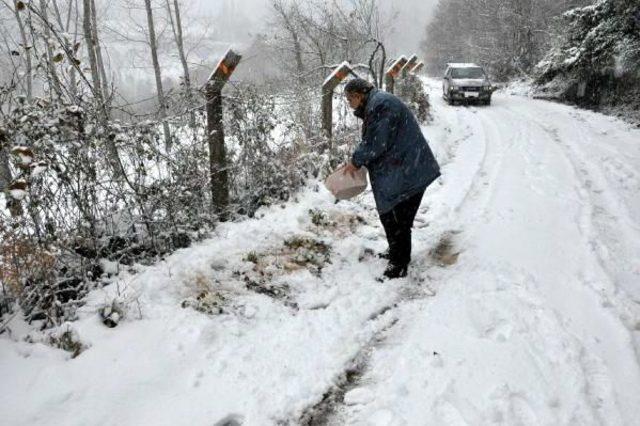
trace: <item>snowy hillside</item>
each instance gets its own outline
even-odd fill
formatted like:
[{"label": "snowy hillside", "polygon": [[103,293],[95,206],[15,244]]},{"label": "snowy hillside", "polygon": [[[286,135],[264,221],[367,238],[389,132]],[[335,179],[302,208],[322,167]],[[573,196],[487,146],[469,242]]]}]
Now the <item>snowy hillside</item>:
[{"label": "snowy hillside", "polygon": [[[423,129],[442,165],[443,177],[427,191],[415,223],[413,263],[409,278],[381,283],[376,280],[386,265],[374,255],[387,245],[369,191],[354,202],[335,202],[319,182],[312,183],[295,201],[260,211],[255,219],[220,225],[210,239],[177,252],[158,265],[122,272],[113,284],[91,293],[78,321],[59,328],[55,337],[41,334],[14,317],[10,332],[0,336],[0,409],[4,425],[272,425],[281,424],[382,425],[597,425],[633,425],[640,415],[640,131],[616,119],[554,103],[497,93],[492,107],[449,107],[439,98],[440,82],[428,80],[435,120]],[[97,310],[110,303],[122,318],[116,328],[105,328]],[[51,346],[66,333],[77,345],[77,356]]]}]

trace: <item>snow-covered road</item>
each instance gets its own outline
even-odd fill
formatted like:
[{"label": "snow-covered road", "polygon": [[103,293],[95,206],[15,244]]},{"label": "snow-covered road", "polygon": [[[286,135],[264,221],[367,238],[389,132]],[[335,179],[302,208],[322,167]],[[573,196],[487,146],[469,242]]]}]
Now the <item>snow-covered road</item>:
[{"label": "snow-covered road", "polygon": [[[439,99],[435,100],[436,124],[424,131],[444,149],[445,169],[444,187],[426,201],[438,212],[425,218],[435,226],[461,231],[455,245],[462,253],[456,266],[434,275],[437,297],[404,305],[398,312],[399,321],[388,344],[376,350],[358,393],[369,403],[353,405],[343,416],[344,423],[352,424],[590,424],[633,425],[640,419],[640,170],[640,132],[610,118],[557,104],[498,94],[492,107],[448,107]],[[431,93],[438,93],[438,83],[432,82]]]},{"label": "snow-covered road", "polygon": [[[385,249],[384,238],[369,193],[354,202],[334,204],[324,188],[306,190],[297,202],[265,210],[262,218],[222,225],[210,239],[137,274],[122,274],[118,284],[93,292],[78,321],[69,326],[88,348],[75,359],[50,346],[21,341],[29,328],[16,322],[12,335],[0,337],[0,420],[12,425],[227,425],[316,424],[349,425],[635,425],[640,416],[640,131],[618,120],[566,106],[498,93],[491,107],[449,107],[439,97],[439,83],[429,80],[435,122],[423,128],[443,167],[443,178],[428,190],[417,218],[414,234],[414,263],[410,278],[381,284],[375,281],[385,265],[368,251]],[[126,303],[128,316],[115,330],[103,327],[95,311],[117,296]],[[221,304],[224,313],[211,315],[180,305],[204,293]],[[321,261],[325,246],[330,248],[330,264]],[[452,243],[439,252],[433,250],[442,240]]]}]

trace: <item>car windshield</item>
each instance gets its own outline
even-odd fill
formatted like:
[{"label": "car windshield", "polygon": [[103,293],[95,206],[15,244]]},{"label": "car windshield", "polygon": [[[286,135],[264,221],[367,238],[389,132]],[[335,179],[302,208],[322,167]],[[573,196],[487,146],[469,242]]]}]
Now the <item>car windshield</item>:
[{"label": "car windshield", "polygon": [[482,68],[470,67],[464,68],[453,68],[451,74],[452,78],[457,79],[482,79],[486,77]]}]

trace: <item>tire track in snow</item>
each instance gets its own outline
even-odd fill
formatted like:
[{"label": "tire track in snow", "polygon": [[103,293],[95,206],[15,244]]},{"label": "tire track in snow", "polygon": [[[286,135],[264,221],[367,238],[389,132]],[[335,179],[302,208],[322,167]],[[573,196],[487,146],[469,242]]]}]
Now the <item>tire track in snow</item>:
[{"label": "tire track in snow", "polygon": [[[304,411],[294,424],[309,426],[340,424],[339,415],[345,404],[344,398],[348,392],[358,387],[360,380],[367,370],[371,354],[378,347],[383,344],[392,334],[393,328],[397,322],[395,311],[404,304],[420,299],[426,299],[436,295],[428,286],[415,289],[421,284],[415,279],[409,279],[407,283],[402,287],[396,300],[391,304],[375,314],[370,318],[369,322],[376,322],[388,315],[394,319],[378,331],[345,368],[333,387],[325,392],[321,401]],[[481,142],[480,151],[472,151],[475,156],[475,169],[462,175],[467,179],[463,186],[459,196],[454,204],[449,206],[439,205],[440,212],[429,211],[428,214],[435,217],[444,217],[446,208],[458,213],[462,210],[462,206],[470,201],[470,194],[480,194],[478,180],[487,166],[487,148],[486,139],[483,132],[479,141],[470,141],[471,137],[477,135],[477,130],[467,123],[462,134],[455,137],[451,143],[451,133],[444,139],[452,144],[444,147],[449,157],[442,165],[444,170],[449,164],[456,165],[455,159],[465,147],[464,143]],[[444,233],[449,231],[457,219],[449,217],[444,227],[442,221],[438,227],[440,231],[432,232],[427,240],[432,244]],[[418,269],[417,278],[424,277],[427,273],[429,268],[426,262],[419,266],[414,264],[413,269]],[[416,219],[417,222],[426,222],[422,208]],[[480,125],[474,112],[469,112],[469,116],[474,119],[476,126]],[[457,111],[454,117],[458,123],[465,120],[461,120],[461,116]],[[425,252],[416,252],[414,257],[424,257]],[[282,422],[282,424],[291,424],[291,420]],[[427,139],[433,140],[427,133]],[[386,283],[382,285],[393,285],[393,283]],[[410,276],[416,277],[415,271]],[[454,126],[448,125],[449,130]],[[491,176],[496,176],[495,171]]]},{"label": "tire track in snow", "polygon": [[400,295],[395,303],[382,309],[371,317],[369,322],[383,322],[384,324],[361,349],[348,365],[344,372],[337,380],[335,385],[324,394],[321,401],[305,411],[294,424],[304,426],[319,426],[338,425],[342,424],[339,419],[340,413],[346,404],[345,397],[349,392],[357,388],[368,369],[371,356],[377,347],[384,344],[390,337],[398,321],[394,311],[403,304],[419,298],[427,298],[435,295],[428,287],[422,291],[415,291],[415,282],[409,282],[408,285],[403,286]]},{"label": "tire track in snow", "polygon": [[[560,129],[538,121],[538,125],[562,148],[566,159],[571,164],[576,183],[576,192],[581,202],[581,214],[579,218],[580,229],[585,238],[585,244],[590,246],[598,265],[604,271],[613,290],[608,291],[600,286],[595,286],[592,281],[586,280],[595,292],[603,295],[614,303],[618,315],[626,327],[631,331],[640,331],[640,299],[636,295],[627,293],[625,288],[620,288],[617,282],[614,263],[636,258],[633,253],[640,255],[640,233],[635,222],[631,219],[628,207],[615,196],[615,192],[606,181],[595,164],[587,160],[576,144],[570,144],[560,136]],[[582,143],[593,138],[592,134],[585,131],[583,125],[572,122],[572,128],[581,136],[577,139]],[[636,303],[631,304],[630,300]]]},{"label": "tire track in snow", "polygon": [[[583,154],[578,151],[576,145],[567,141],[574,139],[584,142],[593,136],[584,131],[583,127],[574,120],[563,120],[563,116],[553,115],[559,123],[569,123],[572,129],[580,137],[568,139],[566,134],[562,134],[559,127],[540,120],[540,117],[549,112],[540,108],[534,116],[531,109],[518,105],[517,112],[543,131],[547,138],[556,145],[570,168],[579,209],[577,220],[577,226],[583,238],[583,244],[593,261],[587,261],[582,276],[578,277],[584,288],[591,292],[590,299],[600,301],[599,305],[589,301],[586,295],[581,299],[588,304],[592,312],[597,312],[618,322],[620,326],[615,333],[600,333],[600,337],[607,341],[604,346],[623,348],[625,340],[632,341],[633,337],[629,334],[627,338],[619,336],[623,328],[627,333],[634,333],[638,323],[637,306],[630,305],[628,297],[617,286],[609,265],[611,260],[603,256],[603,250],[598,248],[619,231],[604,219],[609,209],[601,201],[601,196],[595,190],[593,183],[597,182],[600,187],[606,188],[603,192],[613,193],[611,189],[593,176],[593,166],[589,166]],[[600,350],[587,342],[581,342],[582,347],[579,360],[588,382],[586,390],[597,413],[599,413],[608,394],[614,396],[620,413],[627,415],[632,412],[628,395],[619,387],[628,388],[630,384],[639,382],[638,349],[637,345],[631,345],[633,360],[623,357],[621,353],[615,354],[609,349]],[[602,287],[602,272],[613,291]],[[600,417],[601,423],[607,423],[607,419]],[[554,108],[554,103],[548,106]]]},{"label": "tire track in snow", "polygon": [[[537,384],[535,390],[499,387],[490,395],[495,412],[484,412],[474,403],[475,399],[465,399],[460,392],[468,384],[463,380],[458,387],[455,377],[447,377],[446,373],[455,373],[458,368],[450,367],[445,370],[443,382],[428,377],[443,389],[427,387],[437,395],[424,395],[429,400],[435,399],[433,405],[424,407],[428,413],[437,413],[432,419],[437,424],[483,424],[493,422],[505,422],[509,424],[621,424],[623,409],[614,407],[614,387],[616,378],[598,356],[593,344],[584,340],[585,336],[575,332],[588,323],[572,325],[572,320],[581,321],[582,317],[571,318],[571,312],[564,312],[562,308],[571,305],[571,291],[580,289],[563,282],[544,282],[545,276],[537,277],[535,269],[519,278],[520,271],[504,269],[504,277],[496,276],[495,280],[506,282],[493,289],[491,277],[486,280],[486,289],[479,288],[478,273],[496,274],[495,270],[485,269],[479,264],[475,270],[472,264],[473,276],[467,275],[471,270],[451,270],[444,279],[447,286],[456,285],[459,298],[477,294],[485,304],[475,307],[476,301],[470,301],[469,323],[483,339],[516,342],[516,348],[529,351],[530,361],[526,362],[527,354],[517,354],[520,362],[527,367],[535,366],[534,372],[523,371],[509,378],[518,383],[519,374],[529,375],[522,386]],[[548,148],[546,155],[554,155],[556,142],[535,121],[525,120],[506,102],[499,102],[496,109],[479,109],[477,113],[484,132],[483,142],[487,144],[478,168],[470,175],[465,173],[464,182],[469,184],[456,200],[461,200],[450,222],[473,229],[482,225],[474,222],[481,218],[506,225],[511,216],[496,209],[510,192],[525,189],[512,186],[505,175],[509,168],[513,175],[513,161],[519,167],[524,160],[525,182],[530,183],[536,172],[529,173],[528,167],[537,163],[531,152],[522,153],[523,146],[535,144],[535,149]],[[383,421],[400,423],[412,417],[393,416],[406,413],[380,409],[395,399],[390,396],[382,402],[365,404],[359,413],[367,416],[359,422],[353,417],[358,411],[348,413],[340,424],[370,424],[372,411],[381,412]],[[596,318],[607,317],[591,296],[580,294],[579,307],[594,311]],[[566,187],[556,188],[552,185],[541,188],[543,196],[565,198],[568,193],[558,194],[553,191],[564,191]],[[380,381],[384,374],[364,377],[378,382],[382,388],[391,390],[390,384],[396,384],[392,376]],[[458,172],[466,158],[457,158],[448,166]],[[497,302],[483,295],[489,290],[505,299]],[[426,308],[437,308],[443,294],[430,301]],[[388,350],[386,358],[393,360],[404,352]],[[455,111],[458,116],[472,117],[469,110]],[[535,397],[549,398],[543,407]],[[554,293],[553,284],[566,289]],[[565,297],[566,306],[553,298]],[[428,335],[432,326],[426,323],[424,331]],[[549,395],[542,392],[550,390],[559,393]],[[511,360],[504,360],[507,372]],[[494,304],[506,310],[501,314]],[[486,383],[487,392],[494,381]],[[487,259],[478,258],[479,263],[486,263]],[[550,188],[553,193],[545,194],[544,190]],[[437,369],[430,373],[442,375]],[[480,355],[479,361],[488,361]],[[478,152],[467,150],[465,154]],[[520,287],[511,288],[517,282]],[[454,320],[465,321],[458,316]]]},{"label": "tire track in snow", "polygon": [[[484,129],[488,129],[492,136],[491,143],[487,143],[487,152],[496,151],[493,155],[487,154],[493,161],[492,175],[489,181],[489,191],[485,191],[484,199],[480,206],[475,211],[482,209],[482,214],[472,212],[471,216],[477,218],[489,213],[486,208],[490,208],[495,197],[495,184],[500,178],[505,179],[501,174],[507,152],[516,148],[515,143],[522,140],[529,140],[534,136],[533,127],[521,124],[521,117],[514,117],[510,110],[498,104],[491,109],[484,111],[481,115],[481,121]],[[585,367],[585,350],[578,341],[574,341],[571,345],[580,349],[581,356],[578,362],[585,374],[585,388],[590,389],[592,394],[590,399],[597,405],[599,399],[605,398],[609,393],[610,384],[606,381],[595,390],[589,384],[589,380],[595,375],[589,373],[589,369]],[[539,421],[530,421],[536,418],[532,409],[525,402],[524,406],[521,398],[515,398],[521,403],[515,402],[511,405],[512,415],[524,424],[537,424]],[[563,320],[555,311],[546,311],[545,316],[550,319],[552,323],[561,327]],[[590,359],[590,370],[601,372],[602,368],[598,366],[597,360]],[[599,416],[597,408],[595,406],[590,409],[594,418]],[[463,417],[474,419],[479,417],[472,412]],[[507,131],[500,132],[500,126],[504,124]],[[473,190],[482,191],[477,182]],[[517,129],[516,134],[508,134],[512,129]],[[535,278],[530,276],[529,281],[535,284]],[[504,139],[505,134],[511,138],[510,142]],[[536,285],[529,289],[536,292]],[[547,340],[541,337],[542,342]],[[600,423],[606,424],[606,421]]]},{"label": "tire track in snow", "polygon": [[[472,158],[466,158],[467,161],[472,160],[475,167],[470,172],[467,168],[464,174],[459,174],[467,180],[460,186],[461,190],[453,205],[448,206],[456,214],[446,220],[446,227],[441,222],[438,228],[449,229],[460,225],[460,221],[457,217],[463,211],[463,207],[482,194],[482,186],[491,184],[481,179],[489,176],[489,181],[497,180],[503,157],[499,151],[495,160],[489,163],[493,156],[487,154],[488,147],[484,124],[478,119],[477,112],[460,108],[453,114],[457,123],[465,122],[462,135],[455,137],[450,133],[444,135],[447,142],[453,137],[452,145],[445,147],[449,157],[442,165],[444,170],[450,165],[454,167],[458,164],[455,158],[466,153],[464,144],[475,144],[470,151]],[[351,362],[334,387],[325,393],[322,401],[305,411],[296,424],[306,425],[341,425],[340,413],[345,407],[344,397],[348,392],[358,387],[360,381],[367,370],[372,352],[389,338],[398,319],[394,318],[390,325],[381,329]],[[386,308],[373,317],[370,321],[377,321],[381,315],[391,315],[403,304],[435,295],[429,288],[421,292],[411,288],[415,283],[410,282],[393,305]],[[419,274],[425,275],[429,269],[423,267]],[[450,124],[444,128],[450,129],[455,127]],[[430,212],[437,217],[439,212]],[[418,257],[425,253],[416,253]],[[444,211],[447,206],[440,206]],[[489,201],[485,197],[484,204]],[[441,211],[439,217],[444,217]],[[419,217],[418,221],[425,220]]]}]

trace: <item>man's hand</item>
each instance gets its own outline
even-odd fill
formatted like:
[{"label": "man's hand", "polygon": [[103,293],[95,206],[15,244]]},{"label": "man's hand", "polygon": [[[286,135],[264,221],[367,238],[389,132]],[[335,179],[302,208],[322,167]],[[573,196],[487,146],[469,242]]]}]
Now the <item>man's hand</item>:
[{"label": "man's hand", "polygon": [[360,168],[357,167],[350,162],[349,162],[344,166],[343,173],[344,174],[349,174],[353,179],[355,176],[355,172],[357,172]]}]

